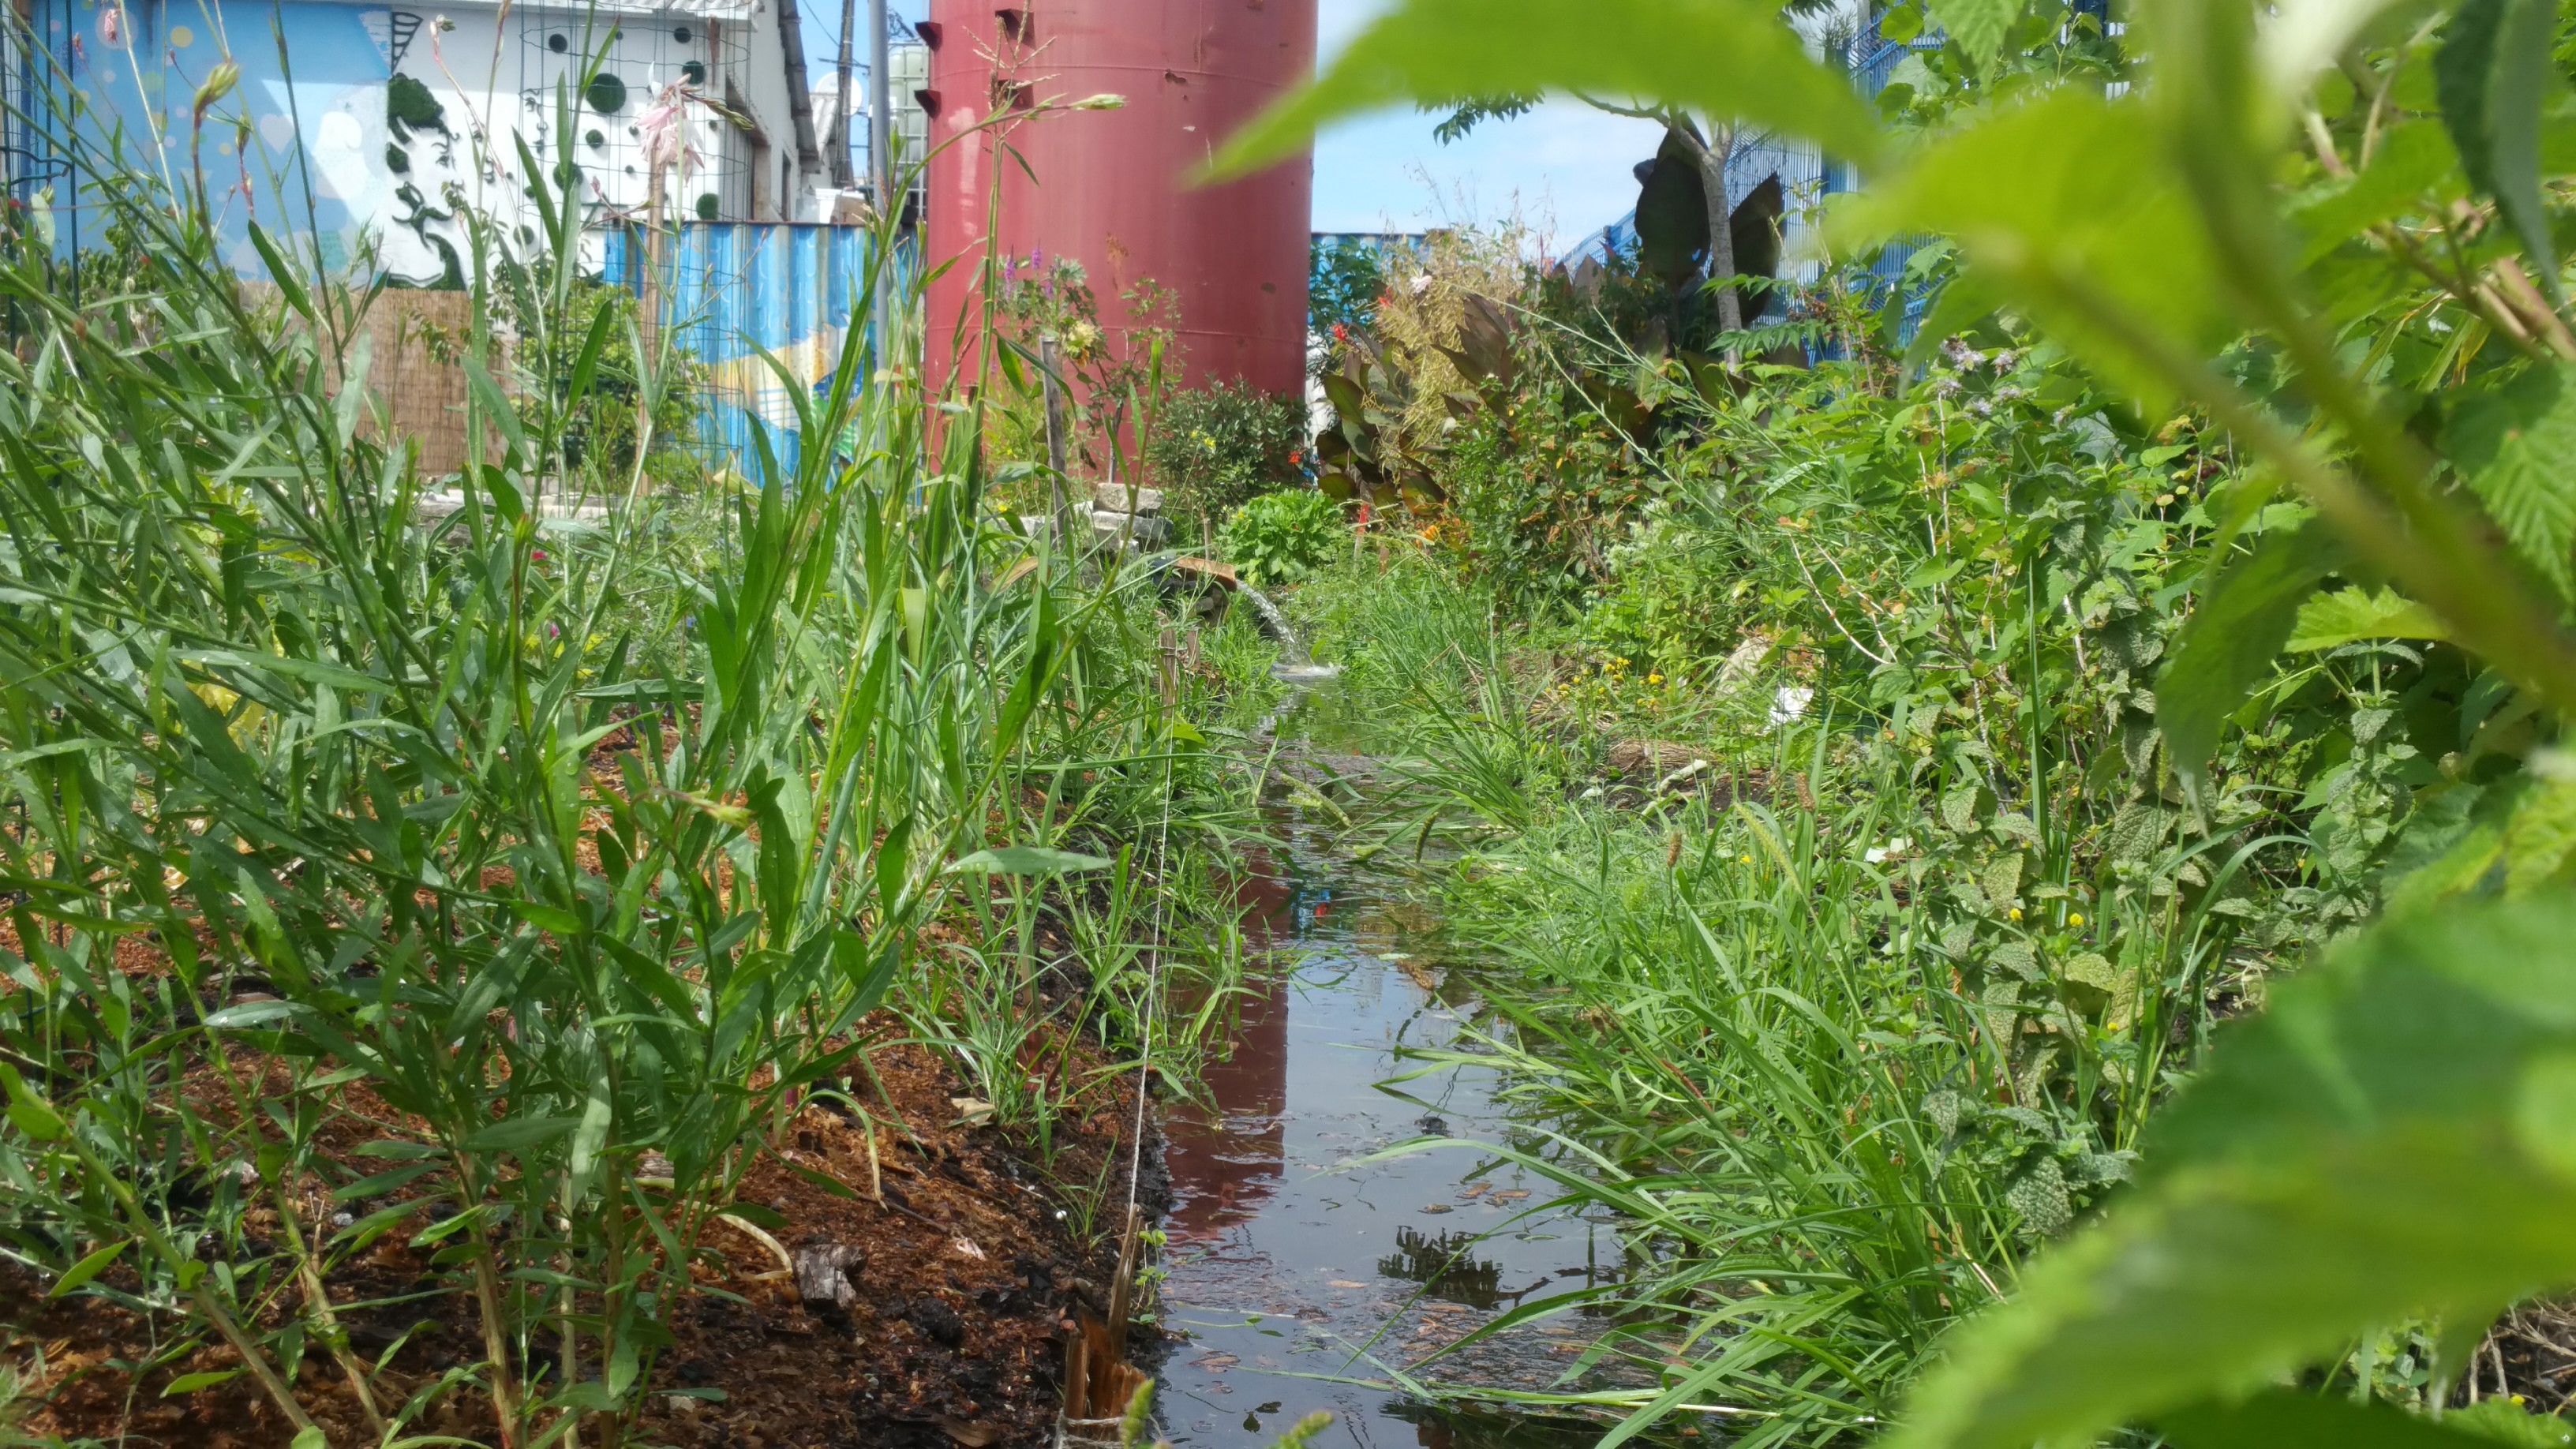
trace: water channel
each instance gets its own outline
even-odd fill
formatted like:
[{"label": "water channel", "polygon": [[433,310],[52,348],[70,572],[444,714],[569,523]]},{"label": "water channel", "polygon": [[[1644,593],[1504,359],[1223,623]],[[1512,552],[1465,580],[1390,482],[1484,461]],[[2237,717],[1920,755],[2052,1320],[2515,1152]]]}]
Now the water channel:
[{"label": "water channel", "polygon": [[[1506,1311],[1581,1289],[1616,1265],[1616,1244],[1604,1224],[1567,1211],[1528,1212],[1554,1195],[1548,1183],[1469,1148],[1446,1148],[1360,1164],[1357,1160],[1409,1139],[1449,1136],[1499,1143],[1527,1130],[1494,1100],[1496,1074],[1470,1065],[1423,1070],[1409,1052],[1449,1046],[1477,1014],[1476,965],[1404,901],[1400,882],[1338,855],[1328,833],[1293,815],[1280,820],[1284,848],[1250,884],[1250,904],[1273,949],[1254,982],[1231,1057],[1206,1075],[1215,1110],[1176,1110],[1166,1124],[1175,1199],[1164,1256],[1166,1325],[1189,1336],[1168,1358],[1157,1395],[1164,1432],[1182,1446],[1264,1446],[1305,1414],[1323,1408],[1336,1420],[1316,1443],[1333,1447],[1587,1445],[1600,1426],[1446,1407],[1405,1395],[1390,1377]],[[1421,1374],[1451,1384],[1536,1391],[1556,1386],[1594,1331],[1580,1310],[1550,1316],[1426,1365]]]}]

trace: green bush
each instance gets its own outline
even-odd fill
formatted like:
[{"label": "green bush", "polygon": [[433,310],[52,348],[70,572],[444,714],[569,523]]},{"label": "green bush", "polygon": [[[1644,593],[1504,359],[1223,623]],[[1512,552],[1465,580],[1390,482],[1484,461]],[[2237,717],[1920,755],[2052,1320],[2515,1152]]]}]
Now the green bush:
[{"label": "green bush", "polygon": [[1372,333],[1376,323],[1378,304],[1385,289],[1384,260],[1376,243],[1358,237],[1340,237],[1317,243],[1310,253],[1309,306],[1317,332]]},{"label": "green bush", "polygon": [[1307,412],[1302,399],[1265,393],[1241,380],[1169,395],[1156,416],[1146,446],[1147,463],[1181,512],[1210,520],[1226,518],[1255,498],[1300,483],[1307,440]]},{"label": "green bush", "polygon": [[1256,583],[1294,581],[1328,562],[1347,545],[1350,533],[1337,505],[1317,491],[1299,490],[1262,495],[1232,512],[1219,538],[1223,554],[1246,578]]}]

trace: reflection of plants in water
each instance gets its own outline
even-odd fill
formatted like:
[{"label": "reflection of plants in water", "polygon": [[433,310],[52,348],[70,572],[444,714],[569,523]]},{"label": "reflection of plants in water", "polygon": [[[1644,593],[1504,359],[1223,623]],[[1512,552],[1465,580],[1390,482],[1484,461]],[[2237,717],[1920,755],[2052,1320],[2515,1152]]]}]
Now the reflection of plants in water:
[{"label": "reflection of plants in water", "polygon": [[1469,1252],[1480,1240],[1480,1235],[1463,1231],[1426,1235],[1409,1226],[1398,1229],[1396,1253],[1380,1258],[1376,1268],[1380,1274],[1422,1284],[1431,1295],[1489,1310],[1502,1300],[1499,1263],[1472,1258]]}]

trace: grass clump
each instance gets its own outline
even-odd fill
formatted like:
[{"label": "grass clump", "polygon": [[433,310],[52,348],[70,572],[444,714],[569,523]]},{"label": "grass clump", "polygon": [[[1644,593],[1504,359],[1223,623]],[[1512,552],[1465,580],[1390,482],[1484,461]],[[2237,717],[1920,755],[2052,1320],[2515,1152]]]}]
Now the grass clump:
[{"label": "grass clump", "polygon": [[[367,423],[361,324],[374,294],[254,230],[284,304],[249,303],[204,209],[133,176],[103,195],[133,253],[123,293],[73,298],[46,237],[0,234],[0,450],[0,675],[0,871],[8,890],[0,971],[0,1251],[54,1294],[98,1297],[228,1352],[298,1439],[391,1439],[448,1398],[477,1403],[494,1443],[618,1442],[632,1431],[676,1301],[699,1291],[718,1218],[757,1219],[736,1191],[808,1095],[862,1082],[890,1000],[1042,1148],[1052,1120],[1105,1092],[1104,1079],[1023,1071],[1023,1053],[1083,1034],[1180,1078],[1196,1021],[1169,1022],[1154,993],[1187,985],[1218,1001],[1238,948],[1195,845],[1232,822],[1226,776],[1158,699],[1136,577],[1085,581],[997,518],[973,418],[938,434],[932,401],[852,346],[797,420],[808,446],[786,466],[764,433],[741,475],[663,507],[639,499],[660,399],[686,365],[630,347],[625,380],[640,418],[623,505],[595,524],[554,518],[539,500],[586,452],[591,381],[624,314],[576,285],[580,198],[526,168],[554,250],[535,257],[469,218],[474,316],[516,319],[510,349],[481,324],[456,346],[473,386],[461,507],[431,511],[410,448]],[[425,1256],[424,1293],[470,1298],[477,1341],[430,1381],[389,1377],[350,1344],[325,1285],[338,1267],[395,1244]],[[1032,1015],[1041,919],[1094,958],[1070,1005]],[[299,1364],[328,1360],[366,1422],[323,1429],[297,1392]],[[935,945],[961,919],[981,932],[963,955]],[[82,153],[88,175],[120,174],[116,156]]]}]

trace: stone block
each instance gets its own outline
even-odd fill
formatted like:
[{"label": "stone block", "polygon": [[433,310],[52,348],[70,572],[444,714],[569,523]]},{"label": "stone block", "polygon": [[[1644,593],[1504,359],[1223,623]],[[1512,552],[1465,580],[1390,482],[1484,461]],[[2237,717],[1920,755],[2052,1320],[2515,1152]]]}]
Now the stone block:
[{"label": "stone block", "polygon": [[1163,490],[1147,487],[1134,489],[1133,508],[1130,507],[1130,491],[1126,485],[1104,482],[1096,485],[1093,499],[1096,509],[1104,513],[1134,513],[1142,515],[1160,515],[1164,502]]}]

